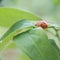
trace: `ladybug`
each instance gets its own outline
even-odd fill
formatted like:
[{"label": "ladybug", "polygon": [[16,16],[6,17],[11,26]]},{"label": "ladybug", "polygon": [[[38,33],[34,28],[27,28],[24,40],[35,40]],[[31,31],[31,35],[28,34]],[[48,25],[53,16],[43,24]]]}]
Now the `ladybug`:
[{"label": "ladybug", "polygon": [[48,25],[46,21],[40,21],[36,23],[35,26],[42,27],[44,29],[45,29],[49,26]]}]

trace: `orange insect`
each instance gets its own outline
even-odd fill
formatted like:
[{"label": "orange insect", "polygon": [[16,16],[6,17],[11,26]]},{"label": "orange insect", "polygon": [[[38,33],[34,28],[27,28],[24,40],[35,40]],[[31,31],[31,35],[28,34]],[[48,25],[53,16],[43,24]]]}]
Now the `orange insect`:
[{"label": "orange insect", "polygon": [[49,26],[48,25],[46,21],[40,21],[36,23],[35,26],[42,27],[44,29],[45,29]]}]

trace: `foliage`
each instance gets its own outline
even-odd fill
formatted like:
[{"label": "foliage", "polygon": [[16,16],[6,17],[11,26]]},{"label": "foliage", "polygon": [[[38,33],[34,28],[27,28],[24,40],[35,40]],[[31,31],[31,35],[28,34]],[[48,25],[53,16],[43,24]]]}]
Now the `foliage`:
[{"label": "foliage", "polygon": [[[6,59],[8,58],[3,56],[5,51],[9,49],[9,50],[12,49],[16,49],[14,50],[18,49],[21,53],[22,50],[22,54],[18,54],[21,55],[16,59],[21,60],[19,59],[24,60],[60,60],[60,46],[59,48],[60,39],[59,40],[60,37],[58,33],[59,30],[60,32],[59,28],[60,30],[60,28],[58,25],[57,27],[53,25],[49,24],[49,26],[46,30],[41,28],[42,27],[39,27],[35,26],[35,23],[40,20],[41,22],[42,19],[34,15],[27,12],[26,12],[19,10],[11,8],[0,8],[0,26],[7,27],[8,29],[5,34],[1,37],[0,41],[2,41],[0,44],[0,58],[2,56],[5,58],[2,60],[8,60]],[[50,35],[49,36],[46,34],[50,34],[51,34],[53,38],[50,37]],[[59,43],[56,43],[56,40],[57,40]],[[53,32],[53,34],[49,33],[52,32]],[[8,55],[10,56],[9,53]],[[56,39],[55,41],[55,37]],[[56,36],[55,35],[56,33]]]}]

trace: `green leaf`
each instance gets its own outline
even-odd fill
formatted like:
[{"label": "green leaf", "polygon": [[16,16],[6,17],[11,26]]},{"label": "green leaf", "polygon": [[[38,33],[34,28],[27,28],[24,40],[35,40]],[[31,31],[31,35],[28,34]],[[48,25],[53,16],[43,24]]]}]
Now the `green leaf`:
[{"label": "green leaf", "polygon": [[[52,28],[51,28],[49,29],[48,29],[45,31],[49,39],[52,39],[51,42],[53,45],[56,44],[60,50],[60,41],[56,35],[56,31]],[[58,31],[58,33],[59,33],[59,32]]]},{"label": "green leaf", "polygon": [[[36,16],[34,14],[28,12],[26,12],[19,9],[15,9],[15,8],[0,8],[0,26],[2,26],[2,27],[6,27],[10,29],[11,26],[17,22],[23,19],[28,19],[28,20],[32,20],[33,21],[35,20],[36,21],[36,20],[41,20],[41,18]],[[0,44],[0,49],[1,49],[1,47],[5,46],[5,44],[9,43],[9,40],[11,39],[11,37],[13,37],[13,35],[14,33],[12,33],[11,35],[8,34],[13,31],[12,30],[11,31],[8,31],[8,33],[6,33],[3,35],[4,37],[1,38],[0,40],[4,38],[7,37],[6,39],[4,39],[4,41],[2,42],[2,45]],[[14,32],[15,30],[13,30]],[[7,37],[9,35],[9,37]],[[13,43],[12,45],[14,45]],[[15,26],[14,26],[15,27]],[[12,28],[13,28],[13,27]],[[15,29],[15,28],[14,29]],[[29,29],[30,29],[30,28]],[[24,29],[23,30],[24,30]],[[1,32],[1,31],[0,31]],[[5,36],[6,35],[6,36]]]},{"label": "green leaf", "polygon": [[24,32],[33,28],[34,27],[34,23],[30,22],[32,21],[25,20],[21,20],[21,21],[16,22],[6,33],[2,36],[0,40],[3,40],[2,45],[0,45],[0,49],[4,48],[5,45],[11,41],[9,40],[13,40],[11,39],[16,35]]},{"label": "green leaf", "polygon": [[39,28],[34,28],[26,32],[16,35],[13,39],[13,40],[19,48],[20,49],[28,56],[29,56],[31,60],[59,60],[60,56],[59,55],[59,51],[54,48],[49,40],[46,35],[43,29]]},{"label": "green leaf", "polygon": [[[28,21],[28,20],[22,20],[17,22],[4,34],[0,40],[3,40],[2,43],[0,43],[0,52],[4,52],[5,50],[7,50],[7,49],[18,49],[15,43],[12,41],[12,43],[9,42],[12,40],[13,37],[14,37],[14,35],[16,35],[25,32],[25,31],[32,29],[34,27],[34,23],[31,22],[31,21]],[[22,54],[20,54],[20,57],[22,59],[23,58],[23,60],[26,60],[27,59],[28,60],[28,59],[31,60],[26,56],[26,54],[23,53]],[[25,56],[25,57],[24,57]],[[7,57],[6,57],[7,58]],[[25,59],[24,58],[25,58]]]},{"label": "green leaf", "polygon": [[[0,26],[9,27],[7,28],[12,27],[3,35],[4,36],[0,39],[4,41],[1,43],[0,44],[0,52],[7,48],[11,47],[14,48],[15,46],[15,49],[17,44],[17,49],[19,46],[19,49],[23,51],[24,55],[22,53],[22,56],[23,60],[60,60],[59,51],[52,45],[50,41],[47,37],[43,29],[39,28],[37,28],[33,25],[35,24],[29,21],[26,21],[29,20],[33,21],[42,20],[40,18],[34,15],[27,12],[22,11],[17,9],[9,8],[0,8]],[[9,44],[9,43],[13,38],[12,44]],[[27,19],[27,20],[23,20],[23,19]]]},{"label": "green leaf", "polygon": [[60,51],[55,41],[56,40],[50,39],[49,39],[52,45],[59,51]]},{"label": "green leaf", "polygon": [[[2,40],[8,36],[10,34],[14,32],[15,33],[24,32],[22,31],[28,30],[25,28],[29,28],[35,26],[33,25],[35,24],[30,21],[24,19],[24,20],[19,21],[14,24],[13,23],[13,27],[12,25],[10,29],[9,27],[9,30],[2,36],[1,40]],[[12,36],[13,36],[13,35],[12,34]]]},{"label": "green leaf", "polygon": [[17,9],[13,8],[0,8],[0,26],[6,27],[10,27],[15,23],[20,20],[25,19],[34,21],[41,20],[41,18],[34,15],[34,14],[27,12]]}]

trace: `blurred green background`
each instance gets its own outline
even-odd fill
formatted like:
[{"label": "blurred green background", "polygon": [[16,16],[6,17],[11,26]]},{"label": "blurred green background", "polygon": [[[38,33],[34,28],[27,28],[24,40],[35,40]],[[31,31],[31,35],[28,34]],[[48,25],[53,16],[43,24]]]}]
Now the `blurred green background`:
[{"label": "blurred green background", "polygon": [[58,25],[60,25],[60,0],[0,0],[0,7],[9,7],[21,9],[26,11],[31,12],[37,15],[38,16],[39,16],[43,19],[49,21],[47,22],[56,23]]}]

